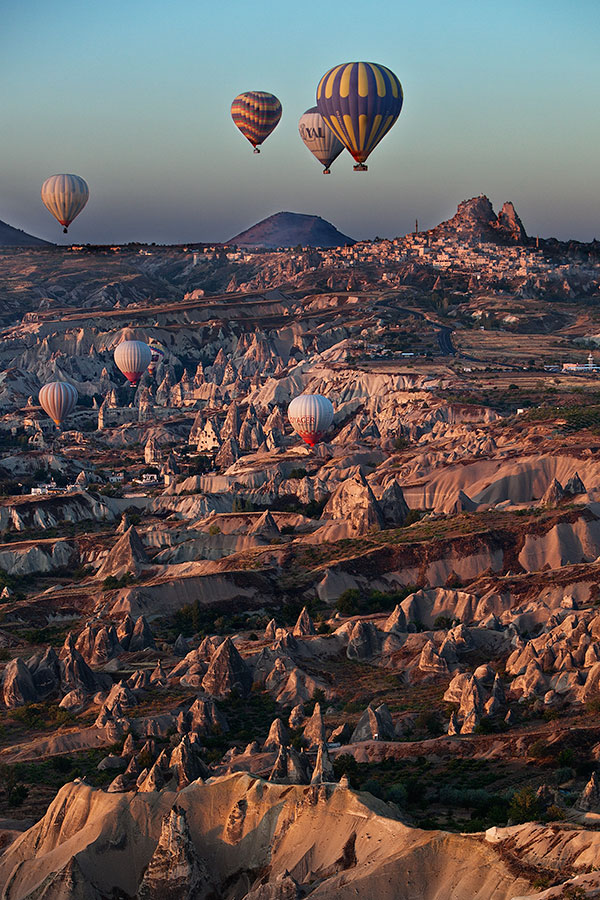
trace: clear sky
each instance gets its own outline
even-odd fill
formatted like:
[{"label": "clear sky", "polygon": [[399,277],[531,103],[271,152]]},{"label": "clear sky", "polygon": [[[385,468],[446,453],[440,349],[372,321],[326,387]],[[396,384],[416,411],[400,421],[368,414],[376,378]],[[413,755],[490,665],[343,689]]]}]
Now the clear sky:
[{"label": "clear sky", "polygon": [[[49,174],[74,171],[90,183],[91,201],[69,231],[72,240],[107,242],[134,240],[165,242],[223,240],[274,212],[285,210],[322,215],[352,237],[394,236],[412,229],[416,216],[424,229],[452,215],[459,201],[485,192],[496,206],[512,199],[530,234],[587,240],[600,236],[599,211],[600,83],[599,0],[434,0],[423,2],[332,0],[219,0],[4,0],[0,5],[0,219],[52,240],[62,240],[61,230],[39,201],[39,186]],[[405,106],[397,123],[369,159],[369,173],[354,173],[350,156],[344,152],[326,178],[297,135],[297,118],[315,102],[315,87],[322,74],[334,64],[360,59],[383,63],[396,73],[404,86]],[[230,120],[230,100],[243,90],[275,92],[283,104],[283,118],[257,157]]]}]

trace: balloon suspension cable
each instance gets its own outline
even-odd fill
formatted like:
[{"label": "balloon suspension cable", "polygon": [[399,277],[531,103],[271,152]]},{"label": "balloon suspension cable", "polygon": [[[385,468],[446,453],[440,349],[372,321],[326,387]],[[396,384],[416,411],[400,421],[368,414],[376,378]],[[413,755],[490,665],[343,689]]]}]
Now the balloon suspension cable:
[{"label": "balloon suspension cable", "polygon": [[359,163],[353,167],[354,171],[368,171],[368,167],[362,163]]}]

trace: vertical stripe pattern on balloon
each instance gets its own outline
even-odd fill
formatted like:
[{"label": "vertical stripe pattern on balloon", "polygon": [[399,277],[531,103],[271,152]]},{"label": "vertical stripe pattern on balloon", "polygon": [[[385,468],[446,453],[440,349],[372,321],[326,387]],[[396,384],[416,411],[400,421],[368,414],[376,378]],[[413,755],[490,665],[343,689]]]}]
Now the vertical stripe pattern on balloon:
[{"label": "vertical stripe pattern on balloon", "polygon": [[63,382],[52,382],[45,385],[40,389],[38,398],[41,406],[44,410],[59,428],[66,418],[74,409],[78,400],[78,393],[75,387],[69,383]]},{"label": "vertical stripe pattern on balloon", "polygon": [[130,382],[134,387],[138,383],[142,375],[152,361],[152,352],[149,346],[144,341],[130,340],[126,340],[118,344],[114,352],[114,359],[117,366],[122,373]]},{"label": "vertical stripe pattern on balloon", "polygon": [[363,163],[397,120],[403,105],[403,94],[401,85],[396,75],[384,66],[367,62],[353,62],[333,67],[321,79],[317,88],[317,108],[329,126],[358,163]]},{"label": "vertical stripe pattern on balloon", "polygon": [[52,214],[64,227],[68,227],[85,206],[89,197],[89,188],[84,179],[79,176],[70,174],[57,174],[47,179],[42,186],[41,197],[44,204]]}]

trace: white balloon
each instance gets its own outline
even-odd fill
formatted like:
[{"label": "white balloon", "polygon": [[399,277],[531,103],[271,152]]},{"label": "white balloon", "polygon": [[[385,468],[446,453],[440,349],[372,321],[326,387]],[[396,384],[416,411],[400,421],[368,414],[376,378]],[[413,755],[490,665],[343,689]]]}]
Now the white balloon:
[{"label": "white balloon", "polygon": [[302,394],[292,400],[288,408],[288,418],[294,430],[311,447],[321,440],[333,422],[334,410],[330,401],[325,397],[319,394]]},{"label": "white balloon", "polygon": [[52,382],[43,386],[39,392],[39,402],[44,410],[56,424],[60,427],[65,418],[74,410],[78,400],[78,393],[75,387],[69,383],[63,382]]},{"label": "white balloon", "polygon": [[67,233],[69,225],[84,208],[89,198],[89,188],[84,179],[79,176],[71,174],[58,174],[50,177],[42,184],[41,197],[44,204],[64,228],[64,233]]},{"label": "white balloon", "polygon": [[343,150],[344,146],[327,124],[316,107],[312,107],[303,114],[299,121],[299,131],[301,139],[310,151],[325,168],[323,174],[330,174],[330,166]]},{"label": "white balloon", "polygon": [[115,363],[132,385],[136,386],[142,375],[151,363],[152,357],[152,352],[149,346],[145,342],[134,340],[126,340],[117,345],[114,352]]}]

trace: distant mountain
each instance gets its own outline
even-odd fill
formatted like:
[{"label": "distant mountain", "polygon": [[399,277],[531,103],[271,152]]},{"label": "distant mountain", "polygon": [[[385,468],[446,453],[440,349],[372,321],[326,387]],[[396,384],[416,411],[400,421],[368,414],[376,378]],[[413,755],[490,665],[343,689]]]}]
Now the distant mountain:
[{"label": "distant mountain", "polygon": [[16,247],[21,246],[25,247],[40,246],[53,246],[50,242],[40,239],[21,230],[15,228],[0,220],[0,247]]},{"label": "distant mountain", "polygon": [[462,240],[469,239],[477,241],[504,243],[526,243],[528,239],[526,232],[513,204],[509,202],[505,202],[499,214],[495,214],[491,202],[484,194],[478,197],[463,201],[458,206],[457,213],[450,219],[433,228],[430,233],[433,237],[457,237]]},{"label": "distant mountain", "polygon": [[355,243],[353,239],[341,233],[330,223],[318,216],[300,214],[289,212],[280,212],[263,220],[245,231],[230,239],[227,243],[245,247],[260,248],[293,247],[298,245],[324,248],[337,247]]}]

